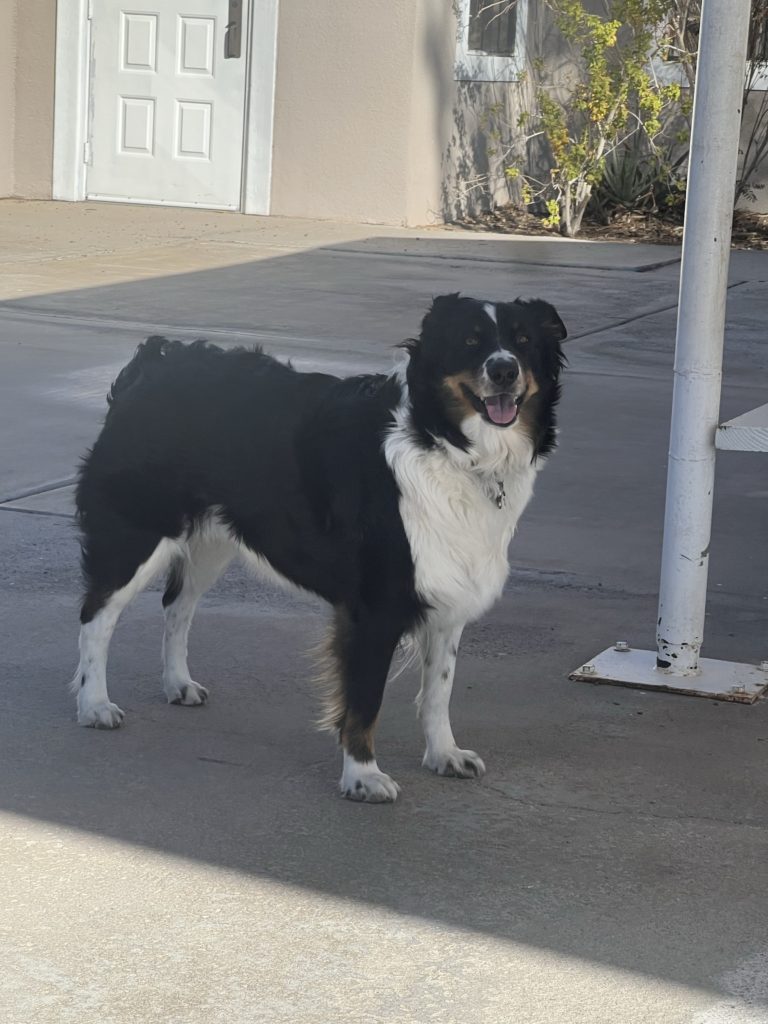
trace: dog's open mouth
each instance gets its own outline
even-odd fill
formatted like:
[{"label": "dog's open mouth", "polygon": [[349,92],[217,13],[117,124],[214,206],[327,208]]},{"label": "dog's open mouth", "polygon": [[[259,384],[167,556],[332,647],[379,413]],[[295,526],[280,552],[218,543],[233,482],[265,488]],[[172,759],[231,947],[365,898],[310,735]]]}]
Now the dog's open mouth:
[{"label": "dog's open mouth", "polygon": [[515,396],[510,393],[501,393],[494,395],[489,395],[481,398],[473,393],[470,389],[463,385],[464,390],[474,406],[488,422],[498,426],[511,426],[516,420],[524,395]]},{"label": "dog's open mouth", "polygon": [[510,425],[516,420],[518,413],[518,403],[511,394],[503,393],[498,395],[488,396],[483,400],[487,416],[495,425],[506,426]]}]

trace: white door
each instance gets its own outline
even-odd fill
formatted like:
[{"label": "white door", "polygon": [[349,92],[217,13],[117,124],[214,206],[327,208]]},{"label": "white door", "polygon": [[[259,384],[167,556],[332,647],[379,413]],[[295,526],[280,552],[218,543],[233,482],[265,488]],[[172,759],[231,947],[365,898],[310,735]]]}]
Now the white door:
[{"label": "white door", "polygon": [[240,209],[245,109],[245,80],[246,0],[93,0],[89,146],[86,186],[87,198]]}]

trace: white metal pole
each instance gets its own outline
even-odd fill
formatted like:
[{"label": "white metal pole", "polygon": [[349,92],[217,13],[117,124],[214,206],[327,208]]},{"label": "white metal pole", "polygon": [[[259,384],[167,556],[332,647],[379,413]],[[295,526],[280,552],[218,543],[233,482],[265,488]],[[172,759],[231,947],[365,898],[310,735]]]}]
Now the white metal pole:
[{"label": "white metal pole", "polygon": [[696,674],[703,637],[715,466],[715,434],[718,423],[730,240],[750,8],[750,0],[703,0],[689,165],[676,344],[674,385],[657,634],[657,666],[679,675]]}]

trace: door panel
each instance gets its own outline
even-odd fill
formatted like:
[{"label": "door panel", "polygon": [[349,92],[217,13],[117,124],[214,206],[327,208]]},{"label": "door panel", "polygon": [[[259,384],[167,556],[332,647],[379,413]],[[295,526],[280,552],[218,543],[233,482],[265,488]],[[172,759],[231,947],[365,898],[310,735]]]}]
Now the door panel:
[{"label": "door panel", "polygon": [[239,209],[240,201],[245,103],[245,57],[228,57],[227,22],[231,0],[157,0],[125,6],[125,0],[94,0],[92,27],[90,162],[87,172],[87,197]]}]

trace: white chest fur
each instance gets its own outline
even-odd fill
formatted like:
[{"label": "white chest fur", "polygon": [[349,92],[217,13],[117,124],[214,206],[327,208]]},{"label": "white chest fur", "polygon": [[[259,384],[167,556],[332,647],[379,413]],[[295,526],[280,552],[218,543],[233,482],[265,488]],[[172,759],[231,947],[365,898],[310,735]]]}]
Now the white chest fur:
[{"label": "white chest fur", "polygon": [[[447,621],[461,624],[483,615],[500,596],[508,573],[508,547],[521,514],[531,497],[537,468],[532,463],[533,448],[529,438],[519,429],[500,430],[473,416],[462,428],[474,446],[469,454],[447,444],[426,450],[414,442],[405,407],[384,446],[385,456],[400,489],[400,512],[413,557],[417,592]],[[505,496],[501,509],[498,504],[499,484],[503,485]]]}]

